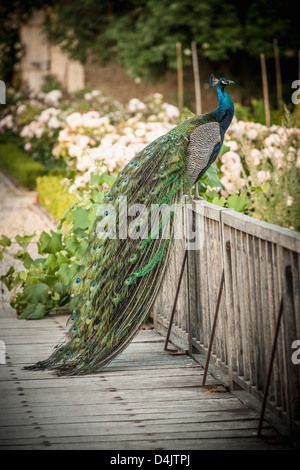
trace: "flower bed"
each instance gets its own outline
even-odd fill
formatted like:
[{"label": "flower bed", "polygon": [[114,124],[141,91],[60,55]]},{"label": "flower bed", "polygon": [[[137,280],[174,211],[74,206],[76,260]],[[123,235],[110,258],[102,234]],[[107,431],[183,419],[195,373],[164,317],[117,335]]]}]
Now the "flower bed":
[{"label": "flower bed", "polygon": [[226,189],[220,192],[225,198],[231,193],[243,195],[248,198],[247,212],[251,215],[260,219],[295,230],[300,231],[300,195],[299,191],[300,181],[300,129],[296,127],[290,127],[275,125],[269,127],[256,123],[233,120],[225,138],[225,144],[229,147],[229,151],[223,154],[220,159],[221,181]]},{"label": "flower bed", "polygon": [[[67,190],[74,193],[87,190],[93,173],[100,175],[117,175],[133,156],[150,142],[167,132],[179,123],[181,118],[177,108],[163,101],[162,95],[156,94],[143,102],[134,98],[124,106],[97,90],[85,91],[66,97],[58,90],[53,90],[47,93],[29,93],[26,97],[19,94],[9,96],[10,106],[6,107],[0,123],[0,134],[17,139],[32,159],[41,162],[49,169],[58,168],[60,173],[64,175],[64,184]],[[212,168],[214,177],[204,179],[199,186],[200,192],[208,201],[244,212],[255,217],[293,229],[300,230],[300,201],[298,191],[300,180],[300,130],[289,123],[289,127],[276,125],[269,128],[259,123],[234,119],[225,137],[225,145],[217,162],[217,168]],[[103,179],[103,189],[108,187]]]}]

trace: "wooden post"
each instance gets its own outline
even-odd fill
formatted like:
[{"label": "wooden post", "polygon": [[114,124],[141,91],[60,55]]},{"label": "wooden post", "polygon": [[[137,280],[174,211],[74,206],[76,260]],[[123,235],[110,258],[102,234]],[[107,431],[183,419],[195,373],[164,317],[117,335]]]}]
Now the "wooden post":
[{"label": "wooden post", "polygon": [[182,56],[182,46],[180,42],[176,43],[177,58],[177,62],[178,82],[178,106],[181,113],[183,109],[183,77]]},{"label": "wooden post", "polygon": [[278,45],[278,41],[277,39],[273,39],[274,52],[275,64],[276,78],[277,98],[277,105],[278,109],[281,109],[282,105],[282,89],[281,76],[280,59]]},{"label": "wooden post", "polygon": [[[295,104],[294,110],[294,114],[296,121],[296,122],[299,126],[300,120],[300,102],[299,104]],[[300,50],[298,50],[298,80],[300,80]]]},{"label": "wooden post", "polygon": [[198,61],[197,46],[195,41],[191,42],[192,52],[193,69],[194,75],[195,92],[196,106],[196,113],[197,115],[202,114],[201,97],[201,90],[200,81],[199,66]]},{"label": "wooden post", "polygon": [[262,74],[263,94],[264,104],[265,110],[265,114],[266,126],[269,127],[270,125],[270,112],[269,101],[268,86],[267,75],[266,66],[265,55],[264,53],[260,53],[261,68]]}]

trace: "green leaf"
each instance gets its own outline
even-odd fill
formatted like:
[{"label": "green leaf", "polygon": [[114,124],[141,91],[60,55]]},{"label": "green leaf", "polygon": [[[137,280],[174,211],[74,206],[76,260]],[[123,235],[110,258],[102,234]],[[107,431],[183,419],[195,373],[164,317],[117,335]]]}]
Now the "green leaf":
[{"label": "green leaf", "polygon": [[10,238],[9,238],[5,235],[2,234],[2,238],[0,240],[0,245],[4,247],[6,247],[11,246],[11,242]]},{"label": "green leaf", "polygon": [[100,175],[99,172],[99,170],[95,170],[97,171],[91,173],[90,184],[90,186],[98,185],[102,185],[103,183],[103,174]]},{"label": "green leaf", "polygon": [[25,251],[25,252],[22,250],[20,250],[12,256],[14,257],[12,258],[17,259],[23,261],[24,264],[27,261],[25,260],[31,259],[29,253]]},{"label": "green leaf", "polygon": [[68,239],[66,245],[66,250],[72,254],[70,255],[74,255],[78,258],[80,258],[84,255],[88,245],[88,240],[86,239],[80,239],[80,243],[79,241],[76,236],[77,235],[72,234]]},{"label": "green leaf", "polygon": [[22,313],[20,317],[19,316],[20,319],[35,320],[42,318],[49,310],[49,308],[45,307],[47,306],[42,304],[34,305],[36,304],[31,304],[27,306],[27,307]]},{"label": "green leaf", "polygon": [[198,182],[198,186],[199,194],[204,193],[205,193],[206,189],[206,185],[204,184],[203,183],[200,179]]},{"label": "green leaf", "polygon": [[212,199],[212,203],[219,206],[224,207],[226,202],[226,199],[223,197],[215,197]]},{"label": "green leaf", "polygon": [[21,315],[20,314],[19,319],[26,319],[35,311],[36,307],[36,305],[34,304],[29,304],[23,311]]},{"label": "green leaf", "polygon": [[243,212],[248,203],[248,199],[246,195],[243,195],[239,197],[235,194],[234,194],[230,196],[229,196],[227,200],[228,207],[234,210],[239,212]]},{"label": "green leaf", "polygon": [[257,186],[251,186],[251,188],[250,188],[252,192],[262,192],[262,188],[259,186],[255,187]]},{"label": "green leaf", "polygon": [[225,153],[229,152],[230,151],[230,147],[226,146],[223,142],[223,144],[220,151],[219,158]]},{"label": "green leaf", "polygon": [[93,194],[93,198],[92,198],[95,203],[101,204],[103,202],[105,195],[105,193],[103,192],[97,192],[94,196]]},{"label": "green leaf", "polygon": [[60,281],[56,281],[53,290],[54,292],[59,294],[60,296],[61,297],[66,295],[67,291],[67,287],[64,283]]},{"label": "green leaf", "polygon": [[89,210],[79,207],[72,213],[72,221],[75,228],[85,229],[89,227],[89,219],[88,221]]},{"label": "green leaf", "polygon": [[107,184],[110,188],[113,185],[116,179],[117,178],[113,175],[103,174],[103,182]]},{"label": "green leaf", "polygon": [[218,197],[218,194],[216,190],[211,190],[206,193],[206,194],[209,199],[212,200],[217,197]]},{"label": "green leaf", "polygon": [[48,269],[52,270],[52,271],[56,269],[58,265],[57,256],[55,254],[51,253],[50,253],[47,258],[46,262],[44,266]]},{"label": "green leaf", "polygon": [[3,283],[8,289],[9,291],[13,289],[14,285],[14,277],[15,270],[13,266],[11,266],[5,275],[2,275],[0,279]]},{"label": "green leaf", "polygon": [[212,188],[219,187],[223,189],[225,189],[218,176],[219,170],[216,164],[214,162],[208,169],[205,173],[200,180],[203,183],[207,186],[211,187]]},{"label": "green leaf", "polygon": [[261,186],[261,188],[264,193],[268,192],[268,191],[270,187],[270,183],[266,182],[265,184],[264,182]]},{"label": "green leaf", "polygon": [[27,320],[36,320],[42,318],[47,313],[50,311],[50,308],[45,305],[39,304],[36,308],[34,312],[28,316]]},{"label": "green leaf", "polygon": [[20,274],[19,275],[20,279],[24,280],[25,281],[26,281],[28,273],[27,271],[22,271],[18,273]]},{"label": "green leaf", "polygon": [[30,256],[28,256],[23,262],[24,267],[27,269],[29,269],[29,268],[34,262]]},{"label": "green leaf", "polygon": [[80,265],[76,263],[74,263],[71,267],[67,264],[63,263],[57,273],[57,275],[60,280],[67,286],[68,286],[70,282],[77,273],[79,271]]},{"label": "green leaf", "polygon": [[88,233],[83,230],[84,229],[79,228],[75,228],[74,231],[74,232],[78,238],[84,238],[88,237]]},{"label": "green leaf", "polygon": [[67,257],[61,252],[60,251],[57,255],[57,263],[60,265],[64,263],[67,263],[67,265],[70,261],[71,260]]},{"label": "green leaf", "polygon": [[60,230],[62,228],[62,224],[64,223],[68,216],[71,211],[72,213],[73,208],[75,207],[75,203],[73,203],[65,212],[61,218],[57,227],[57,230]]},{"label": "green leaf", "polygon": [[49,292],[49,287],[47,284],[39,282],[39,283],[28,285],[25,286],[24,290],[24,294],[29,302],[32,303],[39,303],[46,304],[50,297]]},{"label": "green leaf", "polygon": [[54,293],[51,297],[52,300],[54,301],[58,301],[60,298],[60,294],[58,292],[54,292]]},{"label": "green leaf", "polygon": [[88,220],[91,228],[91,225],[92,227],[97,217],[99,212],[99,208],[101,207],[101,204],[93,204],[91,210],[89,211]]},{"label": "green leaf", "polygon": [[40,279],[39,273],[35,272],[38,271],[35,269],[34,273],[31,267],[28,271],[27,277],[26,280],[26,284],[37,284],[39,281],[39,277]]},{"label": "green leaf", "polygon": [[31,235],[19,236],[21,235],[16,235],[15,239],[18,244],[23,248],[25,249],[31,241],[32,239],[36,234],[35,233]]},{"label": "green leaf", "polygon": [[51,236],[47,233],[44,230],[41,235],[38,243],[39,253],[41,254],[48,253],[52,253],[54,254],[64,249],[64,247],[62,244],[62,234],[55,232],[52,229],[50,232],[52,236]]}]

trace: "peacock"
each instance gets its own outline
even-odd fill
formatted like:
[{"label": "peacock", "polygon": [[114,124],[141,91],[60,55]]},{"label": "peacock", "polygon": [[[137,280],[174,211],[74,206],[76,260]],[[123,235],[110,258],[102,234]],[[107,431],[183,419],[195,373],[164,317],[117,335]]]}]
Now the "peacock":
[{"label": "peacock", "polygon": [[[234,113],[233,102],[225,89],[227,85],[234,82],[225,78],[218,79],[211,75],[210,86],[216,87],[218,95],[218,108],[212,112],[191,117],[148,145],[133,158],[123,169],[106,195],[100,212],[89,235],[89,242],[82,267],[75,278],[71,289],[77,300],[76,305],[67,323],[67,333],[60,344],[56,346],[49,358],[26,368],[33,370],[54,369],[58,375],[73,375],[95,373],[107,364],[128,345],[141,328],[150,312],[163,279],[174,237],[174,207],[180,200],[202,176],[218,156],[223,143],[224,135],[232,120]],[[168,236],[162,236],[162,232],[168,223],[169,230]],[[158,213],[162,206],[171,208],[168,212]],[[154,223],[149,234],[149,218]]]}]

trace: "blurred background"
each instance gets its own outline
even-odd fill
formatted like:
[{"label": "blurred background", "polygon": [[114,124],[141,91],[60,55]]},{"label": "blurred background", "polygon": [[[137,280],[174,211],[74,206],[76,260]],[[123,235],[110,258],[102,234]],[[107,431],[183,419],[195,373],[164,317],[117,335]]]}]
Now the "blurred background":
[{"label": "blurred background", "polygon": [[[291,83],[299,77],[299,63],[300,33],[295,3],[276,0],[237,1],[199,0],[172,1],[162,0],[74,0],[68,1],[14,0],[1,3],[0,9],[2,22],[0,32],[0,78],[17,89],[21,83],[27,83],[32,90],[39,90],[46,84],[54,86],[57,81],[68,93],[85,88],[105,90],[109,95],[123,103],[134,97],[142,99],[154,92],[162,93],[165,99],[172,104],[181,105],[180,100],[192,111],[196,112],[194,64],[191,43],[196,42],[202,112],[210,111],[216,102],[216,95],[208,88],[208,80],[211,73],[228,77],[238,85],[230,90],[236,102],[253,109],[253,98],[263,99],[260,53],[265,55],[270,107],[277,110],[281,99],[290,105],[291,99]],[[178,94],[178,44],[179,42],[182,65],[183,99]]]}]

